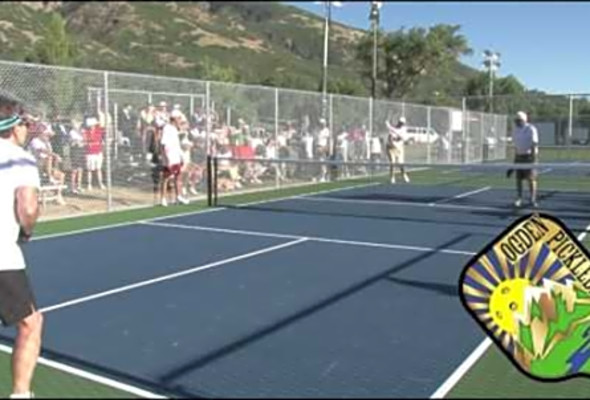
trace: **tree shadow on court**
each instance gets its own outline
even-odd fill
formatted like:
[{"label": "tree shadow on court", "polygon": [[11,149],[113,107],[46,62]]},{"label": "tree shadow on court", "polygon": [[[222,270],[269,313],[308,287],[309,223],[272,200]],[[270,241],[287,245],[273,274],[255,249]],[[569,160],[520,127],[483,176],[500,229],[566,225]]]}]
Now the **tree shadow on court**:
[{"label": "tree shadow on court", "polygon": [[330,198],[350,200],[354,200],[387,201],[392,201],[415,202],[418,200],[421,202],[427,203],[441,201],[449,198],[449,195],[433,195],[430,193],[423,194],[417,193],[401,194],[403,193],[383,194],[375,194],[377,193],[367,194],[339,195],[329,193],[323,196]]},{"label": "tree shadow on court", "polygon": [[289,315],[263,328],[254,331],[243,337],[220,348],[214,349],[195,360],[170,371],[159,378],[164,387],[170,387],[171,383],[190,373],[194,372],[231,354],[241,350],[283,329],[331,306],[332,305],[349,297],[392,275],[412,267],[417,263],[437,255],[440,251],[448,248],[468,238],[470,234],[462,234],[429,251],[420,254],[402,263],[375,274],[344,289],[311,306]]},{"label": "tree shadow on court", "polygon": [[424,282],[417,280],[413,280],[397,278],[392,276],[388,276],[385,280],[404,286],[409,286],[415,288],[421,289],[446,296],[453,297],[458,297],[459,294],[458,285],[453,285],[436,283],[432,282]]},{"label": "tree shadow on court", "polygon": [[[371,211],[371,206],[367,207],[359,206],[357,211],[351,212],[337,211],[338,209],[342,210],[341,206],[334,206],[328,211],[322,211],[314,208],[307,203],[307,207],[300,209],[287,205],[283,208],[279,205],[268,205],[260,204],[258,205],[239,206],[231,205],[220,205],[221,207],[243,211],[259,211],[289,214],[318,215],[334,217],[341,217],[376,220],[401,221],[405,222],[434,224],[438,223],[447,225],[451,225],[471,227],[475,226],[497,228],[501,229],[505,228],[506,223],[501,221],[494,223],[480,221],[476,222],[461,222],[461,215],[465,215],[465,210],[441,209],[445,214],[451,214],[452,219],[437,219],[432,216],[420,217],[423,213],[421,208],[417,208],[415,212],[404,211],[404,216],[397,215],[392,217],[391,213]],[[364,209],[368,211],[359,212]],[[513,213],[511,217],[516,217]]]}]

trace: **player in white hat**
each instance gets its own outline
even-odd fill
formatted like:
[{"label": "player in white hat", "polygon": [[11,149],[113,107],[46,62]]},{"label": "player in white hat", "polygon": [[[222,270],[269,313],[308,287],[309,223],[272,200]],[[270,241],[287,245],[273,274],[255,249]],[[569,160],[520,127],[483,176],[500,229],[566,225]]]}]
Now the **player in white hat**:
[{"label": "player in white hat", "polygon": [[[528,122],[528,117],[525,112],[519,111],[515,117],[515,129],[513,133],[513,139],[515,155],[514,163],[528,163],[532,164],[537,162],[538,154],[538,133],[536,128]],[[516,176],[517,198],[515,202],[515,207],[521,207],[522,203],[522,181],[526,179],[529,183],[530,202],[533,207],[537,207],[537,174],[535,168],[529,169],[516,169]]]},{"label": "player in white hat", "polygon": [[395,183],[395,165],[398,164],[405,182],[409,182],[410,180],[403,165],[405,161],[405,142],[407,139],[406,124],[406,120],[403,116],[398,119],[397,125],[393,126],[386,119],[386,124],[389,130],[389,133],[387,137],[386,148],[390,166],[390,179],[391,183]]}]

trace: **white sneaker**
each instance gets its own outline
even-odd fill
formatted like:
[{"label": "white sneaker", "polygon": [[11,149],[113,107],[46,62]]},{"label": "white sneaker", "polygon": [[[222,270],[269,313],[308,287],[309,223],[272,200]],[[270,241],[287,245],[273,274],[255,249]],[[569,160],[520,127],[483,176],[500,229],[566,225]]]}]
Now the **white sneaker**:
[{"label": "white sneaker", "polygon": [[406,174],[404,174],[403,177],[405,182],[408,183],[410,182],[409,176]]},{"label": "white sneaker", "polygon": [[161,201],[161,205],[164,207],[167,207],[168,205],[167,201],[164,197]]},{"label": "white sneaker", "polygon": [[395,177],[393,177],[390,179],[390,183],[392,184],[395,184],[396,182]]},{"label": "white sneaker", "polygon": [[198,193],[196,189],[191,187],[189,190],[190,193],[194,195],[198,195]]},{"label": "white sneaker", "polygon": [[520,198],[516,200],[514,204],[516,208],[517,207],[521,207],[522,203],[522,201]]},{"label": "white sneaker", "polygon": [[189,201],[183,197],[179,195],[177,199],[178,203],[186,205],[187,204],[189,204]]},{"label": "white sneaker", "polygon": [[24,399],[35,398],[35,396],[33,392],[28,392],[26,393],[18,394],[14,394],[14,393],[9,396],[9,398],[20,399]]}]

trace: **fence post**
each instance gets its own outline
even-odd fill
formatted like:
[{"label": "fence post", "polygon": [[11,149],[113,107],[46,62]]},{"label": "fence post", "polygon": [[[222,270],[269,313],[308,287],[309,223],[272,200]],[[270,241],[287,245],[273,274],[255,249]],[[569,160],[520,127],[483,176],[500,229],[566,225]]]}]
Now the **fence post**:
[{"label": "fence post", "polygon": [[330,132],[332,136],[332,154],[335,154],[335,136],[333,128],[333,95],[334,94],[330,93],[329,98],[329,119],[328,124]]},{"label": "fence post", "polygon": [[111,156],[111,149],[112,139],[111,124],[109,124],[109,80],[109,75],[108,71],[103,72],[104,82],[104,109],[105,117],[106,139],[106,167],[107,189],[107,211],[111,212],[112,208],[112,179]]},{"label": "fence post", "polygon": [[118,156],[119,136],[118,131],[119,133],[118,126],[118,104],[116,101],[113,105],[113,114],[114,146],[114,159],[118,161]]},{"label": "fence post", "polygon": [[453,144],[453,109],[448,108],[449,127],[447,141],[448,145],[448,149],[444,149],[444,141],[443,144],[443,148],[447,153],[447,162],[450,163],[452,162]]},{"label": "fence post", "polygon": [[205,116],[206,122],[205,120],[206,140],[206,151],[207,155],[211,155],[210,134],[210,129],[211,129],[210,125],[211,121],[210,108],[210,83],[208,80],[206,83],[206,91],[205,112]]},{"label": "fence post", "polygon": [[427,106],[427,132],[426,136],[427,144],[427,158],[426,160],[427,164],[431,164],[431,142],[430,138],[431,132],[431,106]]},{"label": "fence post", "polygon": [[[485,136],[485,125],[484,121],[486,117],[486,115],[482,113],[481,127],[480,131],[481,131],[480,135],[481,135],[480,141],[481,157],[481,162],[485,161],[487,160],[485,159],[489,157],[489,150],[485,142],[486,141]],[[487,154],[484,154],[484,149],[486,149],[485,153]]]},{"label": "fence post", "polygon": [[462,148],[461,162],[464,163],[468,162],[468,151],[467,141],[469,122],[469,117],[467,113],[466,99],[464,96],[462,99],[462,113],[463,119],[462,140],[462,144],[461,148]]},{"label": "fence post", "polygon": [[[274,103],[275,103],[274,112],[274,122],[275,133],[274,137],[275,145],[275,156],[276,156],[275,160],[279,157],[279,152],[280,150],[278,141],[279,127],[279,92],[277,87],[274,91],[275,96]],[[281,180],[279,175],[283,173],[281,168],[281,164],[275,161],[275,187],[279,188]]]},{"label": "fence post", "polygon": [[374,103],[373,105],[374,100],[373,97],[370,97],[369,100],[369,122],[368,126],[369,130],[368,129],[369,138],[372,137],[373,131],[374,108]]},{"label": "fence post", "polygon": [[569,111],[568,132],[568,144],[571,148],[573,137],[573,95],[569,95]]}]

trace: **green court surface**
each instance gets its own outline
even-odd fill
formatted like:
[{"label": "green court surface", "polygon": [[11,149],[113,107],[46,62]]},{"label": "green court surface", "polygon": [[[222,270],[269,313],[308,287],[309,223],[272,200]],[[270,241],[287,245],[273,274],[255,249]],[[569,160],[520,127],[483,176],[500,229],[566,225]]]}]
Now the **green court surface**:
[{"label": "green court surface", "polygon": [[[533,381],[518,372],[499,350],[492,345],[475,364],[458,382],[445,397],[450,398],[518,398],[523,397],[542,398],[590,398],[590,379],[576,379],[568,382],[547,384]],[[86,378],[40,363],[36,371],[33,387],[36,397],[42,398],[136,398],[141,396]],[[207,210],[207,202],[203,200],[186,206],[175,206],[166,208],[154,207],[60,220],[41,222],[36,229],[35,237],[60,234],[107,226],[131,223],[142,220]],[[361,178],[355,179],[239,195],[228,197],[223,203],[243,204],[293,196],[377,182],[380,178]],[[413,182],[420,184],[437,184],[456,183],[458,176],[451,172],[442,179],[439,169],[436,173],[426,171],[412,175]],[[0,350],[0,395],[8,395],[10,391],[10,355]],[[505,178],[487,176],[481,183],[496,183],[500,186],[512,187],[512,181],[507,182]],[[571,183],[555,182],[567,189]]]},{"label": "green court surface", "polygon": [[446,398],[576,398],[590,398],[590,378],[576,378],[565,382],[551,383],[538,382],[530,379],[516,369],[501,351],[492,345],[482,357],[467,373],[447,395]]},{"label": "green court surface", "polygon": [[[91,380],[68,373],[46,365],[41,359],[35,371],[33,390],[36,398],[140,398],[140,396],[134,395],[126,391],[118,390],[107,385],[95,382]],[[10,361],[11,355],[5,352],[0,352],[0,394],[7,397],[12,392],[11,379],[8,373],[10,370]]]}]

